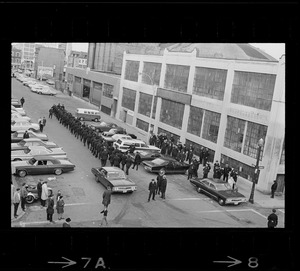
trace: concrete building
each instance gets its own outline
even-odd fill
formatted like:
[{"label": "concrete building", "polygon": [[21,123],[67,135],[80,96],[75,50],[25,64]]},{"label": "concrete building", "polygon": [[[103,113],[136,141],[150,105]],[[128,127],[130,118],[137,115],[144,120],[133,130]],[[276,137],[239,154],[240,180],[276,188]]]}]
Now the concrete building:
[{"label": "concrete building", "polygon": [[14,47],[12,47],[11,58],[11,69],[13,70],[17,70],[21,67],[22,51],[21,49],[18,49]]},{"label": "concrete building", "polygon": [[16,48],[21,50],[22,51],[21,64],[21,69],[25,71],[26,72],[32,72],[34,68],[35,54],[35,43],[13,43],[12,45]]},{"label": "concrete building", "polygon": [[50,78],[54,80],[61,81],[63,80],[63,74],[64,64],[65,54],[63,49],[58,49],[50,47],[44,47],[40,46],[42,47],[38,47],[35,55],[36,59],[35,64],[35,77],[40,79],[41,75],[45,79],[50,79]]},{"label": "concrete building", "polygon": [[68,57],[67,67],[81,68],[83,69],[87,68],[87,60],[88,54],[87,52],[71,51]]},{"label": "concrete building", "polygon": [[285,153],[284,149],[285,129],[285,55],[278,61],[260,50],[248,44],[174,44],[163,50],[158,50],[158,54],[138,54],[124,53],[120,83],[118,103],[117,118],[147,133],[152,130],[156,133],[164,132],[168,134],[172,134],[183,143],[193,145],[198,156],[201,147],[209,148],[211,162],[218,160],[224,165],[226,163],[239,170],[239,175],[251,183],[254,175],[259,139],[264,138],[264,145],[259,165],[264,167],[260,172],[257,189],[263,192],[269,192],[273,181],[277,178],[279,185],[277,192],[284,192]]}]

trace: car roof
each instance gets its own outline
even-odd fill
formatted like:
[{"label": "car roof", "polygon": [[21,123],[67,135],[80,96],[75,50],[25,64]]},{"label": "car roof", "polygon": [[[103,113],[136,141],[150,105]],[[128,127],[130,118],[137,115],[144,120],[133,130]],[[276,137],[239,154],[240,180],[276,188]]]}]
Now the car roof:
[{"label": "car roof", "polygon": [[200,180],[202,181],[206,180],[215,184],[221,184],[219,183],[223,184],[226,183],[220,179],[209,178],[205,178]]},{"label": "car roof", "polygon": [[117,167],[101,167],[108,172],[110,172],[123,171],[123,170]]},{"label": "car roof", "polygon": [[78,108],[75,110],[80,111],[84,111],[82,110],[89,111],[100,112],[98,110],[85,108]]},{"label": "car roof", "polygon": [[26,138],[21,141],[30,142],[40,142],[45,143],[39,138]]},{"label": "car roof", "polygon": [[34,155],[33,158],[37,160],[59,160],[51,156],[39,155]]},{"label": "car roof", "polygon": [[124,139],[120,138],[117,140],[121,140],[122,142],[129,143],[141,143],[146,144],[144,141],[136,139]]}]

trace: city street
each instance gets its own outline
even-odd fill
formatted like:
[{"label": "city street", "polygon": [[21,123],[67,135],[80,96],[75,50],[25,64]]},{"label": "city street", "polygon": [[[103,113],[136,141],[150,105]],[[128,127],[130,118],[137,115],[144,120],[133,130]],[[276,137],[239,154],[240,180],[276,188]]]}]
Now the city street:
[{"label": "city street", "polygon": [[[238,206],[221,206],[215,201],[202,194],[199,194],[187,179],[187,175],[167,175],[168,182],[165,201],[157,196],[155,201],[147,202],[148,196],[148,185],[152,178],[156,179],[156,175],[146,172],[141,165],[138,170],[129,170],[129,176],[137,185],[137,191],[130,194],[113,194],[111,203],[108,209],[108,219],[109,227],[216,227],[267,227],[267,217],[271,210],[247,203]],[[54,115],[52,119],[48,119],[48,110],[54,104],[62,103],[69,112],[74,113],[77,107],[90,108],[94,109],[93,105],[87,105],[85,102],[60,93],[55,96],[39,95],[31,91],[14,78],[12,78],[12,96],[20,99],[23,95],[25,99],[24,108],[28,116],[36,123],[40,117],[46,116],[47,122],[43,132],[47,134],[50,141],[54,142],[65,150],[68,157],[76,166],[74,171],[57,176],[51,175],[27,176],[23,178],[13,176],[14,185],[19,186],[24,182],[29,183],[36,183],[41,178],[45,180],[49,177],[56,177],[48,182],[48,186],[52,188],[55,196],[59,189],[64,197],[65,209],[64,217],[72,218],[72,227],[98,227],[101,220],[103,207],[101,203],[104,187],[95,180],[90,168],[101,166],[100,160],[95,158],[83,143],[72,135],[67,128],[61,125]],[[49,223],[46,219],[46,210],[40,207],[40,203],[36,202],[28,206],[25,214],[20,218],[12,221],[12,227],[61,227],[62,222],[57,220],[56,210],[54,216],[55,224]],[[284,212],[278,212],[279,221],[278,227],[284,227]],[[20,206],[18,213],[22,213]]]}]

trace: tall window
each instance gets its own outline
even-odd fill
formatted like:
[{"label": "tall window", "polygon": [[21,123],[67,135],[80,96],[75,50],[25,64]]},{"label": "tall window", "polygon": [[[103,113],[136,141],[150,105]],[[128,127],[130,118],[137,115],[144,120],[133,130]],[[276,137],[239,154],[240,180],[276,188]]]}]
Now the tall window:
[{"label": "tall window", "polygon": [[221,114],[214,112],[206,110],[205,112],[203,128],[202,136],[203,138],[213,142],[216,143],[217,141],[219,127]]},{"label": "tall window", "polygon": [[202,109],[197,107],[191,106],[190,108],[190,112],[189,116],[187,132],[188,132],[195,135],[200,136],[201,132],[201,128],[202,124],[203,114],[204,110]]},{"label": "tall window", "polygon": [[157,104],[157,96],[155,96],[154,99],[153,109],[152,114],[152,119],[155,119]]},{"label": "tall window", "polygon": [[149,128],[149,123],[137,118],[136,123],[136,127],[145,131],[148,132]]},{"label": "tall window", "polygon": [[[152,82],[153,82],[154,85],[159,85],[161,69],[161,63],[158,63],[144,62],[144,64],[142,76],[142,83],[152,85]],[[151,80],[152,78],[152,81]]]},{"label": "tall window", "polygon": [[[266,126],[251,122],[248,122],[243,152],[246,155],[255,158],[257,157],[258,145],[258,141],[262,138],[265,142],[265,138],[267,133],[267,126]],[[262,160],[263,148],[262,146],[261,157],[260,155],[260,160]]]},{"label": "tall window", "polygon": [[125,73],[125,79],[128,80],[137,82],[138,81],[138,77],[139,63],[138,61],[131,61],[127,60],[126,62]]},{"label": "tall window", "polygon": [[194,94],[220,100],[223,100],[225,88],[227,72],[227,70],[216,69],[200,67],[196,67],[195,72],[193,91]]},{"label": "tall window", "polygon": [[150,117],[151,108],[152,102],[152,95],[146,94],[144,93],[140,93],[139,104],[138,109],[138,113],[142,114],[148,117]]},{"label": "tall window", "polygon": [[104,82],[103,91],[103,96],[110,98],[113,98],[113,87],[114,89],[113,85],[105,84]]},{"label": "tall window", "polygon": [[283,143],[282,150],[280,160],[280,164],[284,164],[285,162],[285,139]]},{"label": "tall window", "polygon": [[131,110],[134,111],[136,96],[136,91],[131,89],[123,88],[123,89],[122,106]]},{"label": "tall window", "polygon": [[160,121],[176,128],[181,129],[182,125],[184,109],[184,104],[179,103],[164,99],[162,99]]},{"label": "tall window", "polygon": [[243,140],[243,138],[245,126],[246,121],[236,118],[229,116],[227,116],[227,125],[225,135],[224,146],[238,152],[241,152]]},{"label": "tall window", "polygon": [[234,103],[269,111],[271,110],[271,107],[274,89],[276,77],[276,75],[268,74],[257,73],[247,72],[235,71],[231,97],[231,102]]},{"label": "tall window", "polygon": [[166,71],[164,86],[169,89],[176,90],[182,92],[187,92],[187,90],[189,71],[190,67],[189,66],[175,65],[167,64]]}]

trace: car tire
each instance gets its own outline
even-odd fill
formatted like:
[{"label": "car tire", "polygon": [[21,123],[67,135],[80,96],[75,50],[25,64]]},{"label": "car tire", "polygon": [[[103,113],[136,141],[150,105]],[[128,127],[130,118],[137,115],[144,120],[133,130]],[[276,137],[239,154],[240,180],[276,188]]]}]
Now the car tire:
[{"label": "car tire", "polygon": [[21,177],[25,177],[27,174],[28,173],[24,170],[20,170],[19,172],[18,170],[18,176]]},{"label": "car tire", "polygon": [[54,173],[56,174],[54,175],[61,175],[62,173],[62,169],[58,168],[59,169],[55,169]]},{"label": "car tire", "polygon": [[197,191],[198,193],[202,193],[202,189],[199,187],[198,186]]},{"label": "car tire", "polygon": [[16,158],[12,161],[22,161],[22,159],[18,158]]},{"label": "car tire", "polygon": [[220,206],[224,206],[225,202],[221,197],[220,199],[219,197],[218,202]]},{"label": "car tire", "polygon": [[25,198],[26,202],[26,203],[30,204],[34,202],[34,197],[31,195],[30,195]]}]

